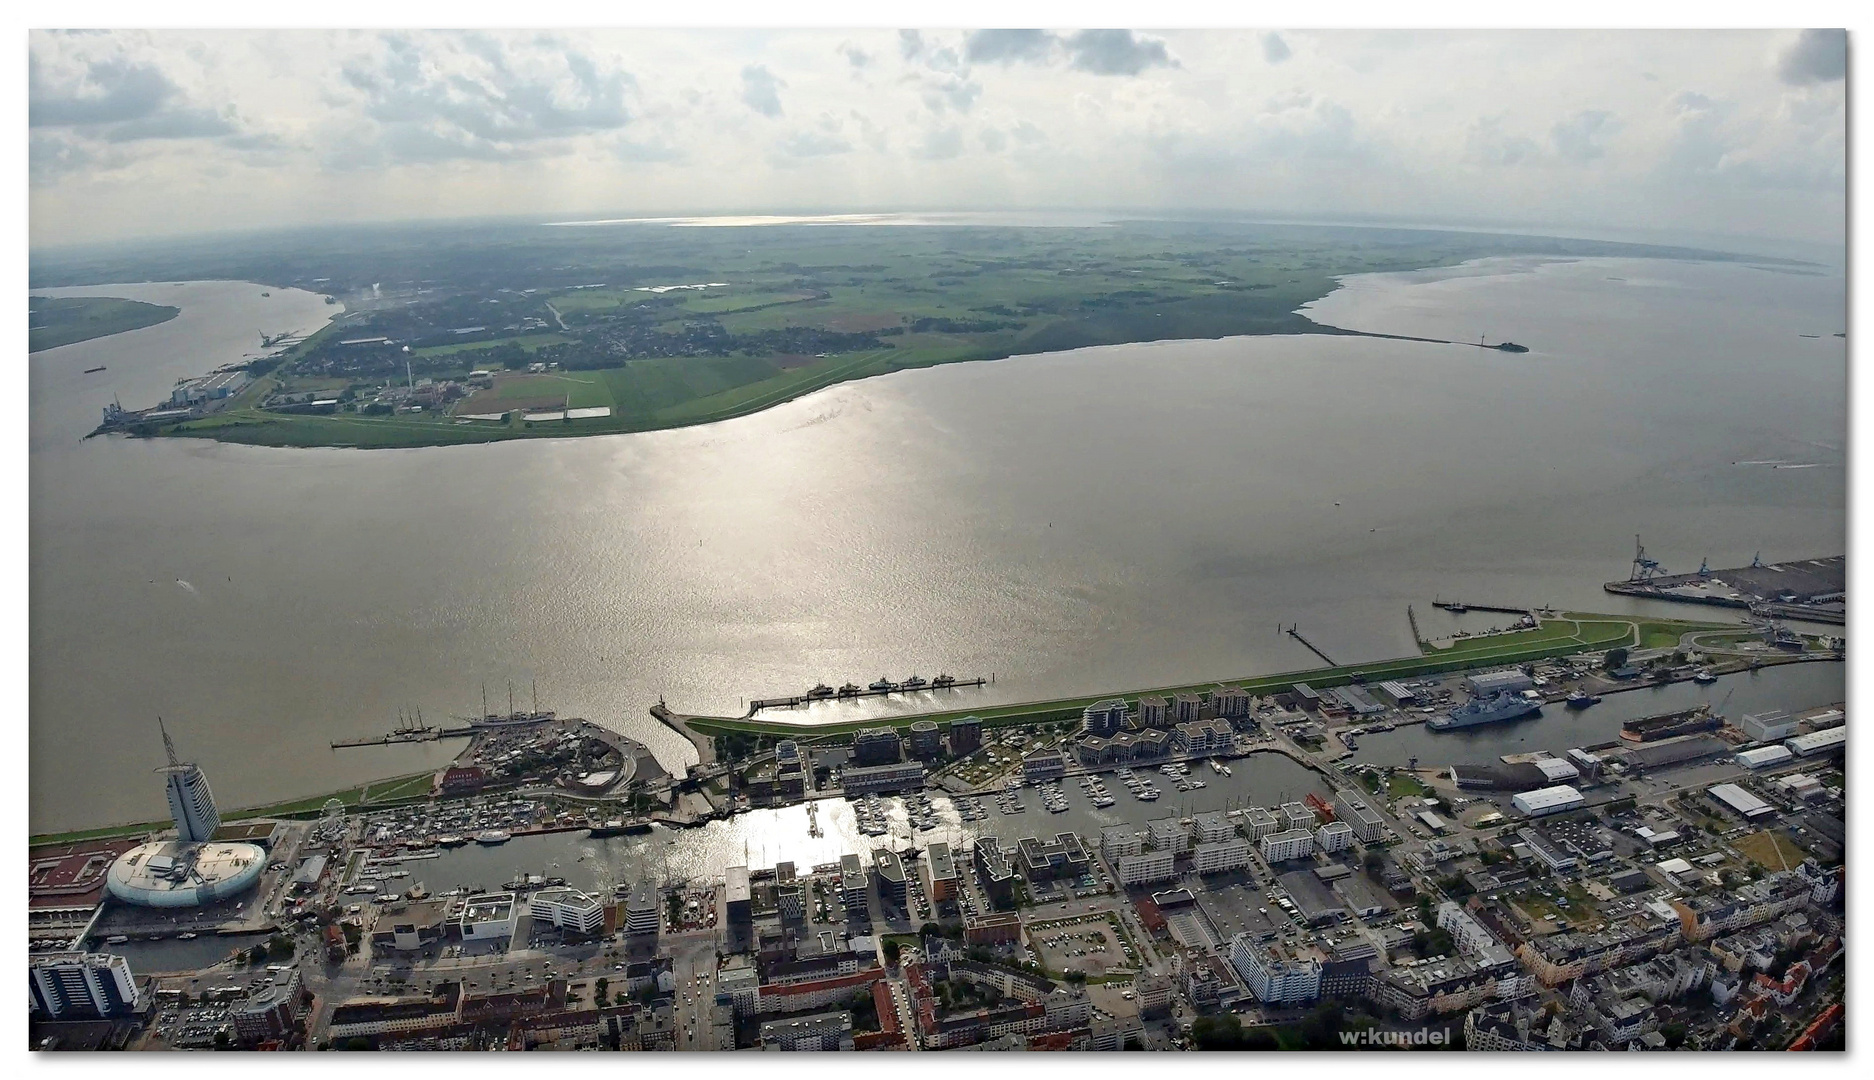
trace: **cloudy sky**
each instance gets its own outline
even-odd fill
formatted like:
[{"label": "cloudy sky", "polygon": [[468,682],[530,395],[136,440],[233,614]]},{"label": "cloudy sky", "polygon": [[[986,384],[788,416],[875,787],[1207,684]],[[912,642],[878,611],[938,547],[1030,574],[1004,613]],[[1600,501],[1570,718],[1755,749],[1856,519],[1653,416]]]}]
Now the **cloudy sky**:
[{"label": "cloudy sky", "polygon": [[29,35],[30,213],[33,246],[232,228],[449,216],[1039,208],[1235,210],[1258,216],[1736,234],[1840,242],[1845,207],[1845,43],[1841,33],[1785,32],[924,31],[557,31],[547,32],[35,32]]}]

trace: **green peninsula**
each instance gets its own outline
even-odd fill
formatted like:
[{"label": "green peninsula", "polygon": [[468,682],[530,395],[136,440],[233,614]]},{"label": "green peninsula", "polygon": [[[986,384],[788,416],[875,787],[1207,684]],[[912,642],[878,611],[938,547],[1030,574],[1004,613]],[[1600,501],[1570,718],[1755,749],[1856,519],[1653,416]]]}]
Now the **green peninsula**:
[{"label": "green peninsula", "polygon": [[751,413],[840,382],[919,367],[1120,343],[1249,335],[1339,333],[1296,312],[1334,290],[1341,275],[1433,267],[1504,255],[1726,258],[1706,252],[1527,236],[1211,222],[1123,221],[1096,227],[817,225],[696,228],[664,224],[429,226],[396,234],[348,234],[276,243],[264,252],[197,254],[186,273],[308,288],[343,302],[344,314],[317,334],[251,364],[239,394],[202,403],[185,416],[126,414],[113,430],[282,446],[402,447],[630,432],[711,422]]},{"label": "green peninsula", "polygon": [[37,352],[95,338],[112,335],[161,323],[174,318],[181,312],[179,308],[110,297],[82,297],[58,298],[32,295],[29,299],[29,352]]}]

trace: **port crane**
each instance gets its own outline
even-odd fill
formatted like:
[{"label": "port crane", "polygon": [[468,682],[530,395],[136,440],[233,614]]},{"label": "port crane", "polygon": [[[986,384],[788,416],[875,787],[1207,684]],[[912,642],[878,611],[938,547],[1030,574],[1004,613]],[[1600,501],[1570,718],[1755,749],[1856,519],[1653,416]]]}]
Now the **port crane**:
[{"label": "port crane", "polygon": [[1654,577],[1664,573],[1664,569],[1658,561],[1647,557],[1639,535],[1635,534],[1636,552],[1629,581],[1637,583],[1646,583]]}]

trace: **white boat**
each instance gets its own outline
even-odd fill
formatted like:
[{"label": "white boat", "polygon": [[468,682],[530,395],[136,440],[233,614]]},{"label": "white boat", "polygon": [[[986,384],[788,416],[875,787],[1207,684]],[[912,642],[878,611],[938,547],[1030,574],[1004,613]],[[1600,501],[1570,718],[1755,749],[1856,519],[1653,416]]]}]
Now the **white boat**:
[{"label": "white boat", "polygon": [[475,837],[475,841],[480,844],[493,846],[505,843],[511,839],[512,834],[505,830],[497,829],[480,831]]},{"label": "white boat", "polygon": [[113,935],[105,939],[105,944],[121,944],[129,941],[129,937],[126,935]]}]

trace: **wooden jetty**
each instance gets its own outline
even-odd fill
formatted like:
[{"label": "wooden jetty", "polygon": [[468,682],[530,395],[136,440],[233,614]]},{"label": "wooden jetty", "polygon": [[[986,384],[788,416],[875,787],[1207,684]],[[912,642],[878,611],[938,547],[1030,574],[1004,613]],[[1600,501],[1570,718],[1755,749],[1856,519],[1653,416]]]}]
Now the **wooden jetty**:
[{"label": "wooden jetty", "polygon": [[899,684],[890,689],[880,690],[865,689],[852,692],[816,696],[808,694],[752,701],[745,717],[767,709],[778,708],[792,708],[823,701],[830,702],[889,696],[895,694],[910,694],[986,686],[993,682],[993,674],[989,679],[979,678],[951,681],[942,686],[926,685],[909,689]]},{"label": "wooden jetty", "polygon": [[1297,626],[1292,625],[1284,631],[1290,636],[1313,652],[1330,666],[1341,666],[1321,649],[1299,633]]}]

